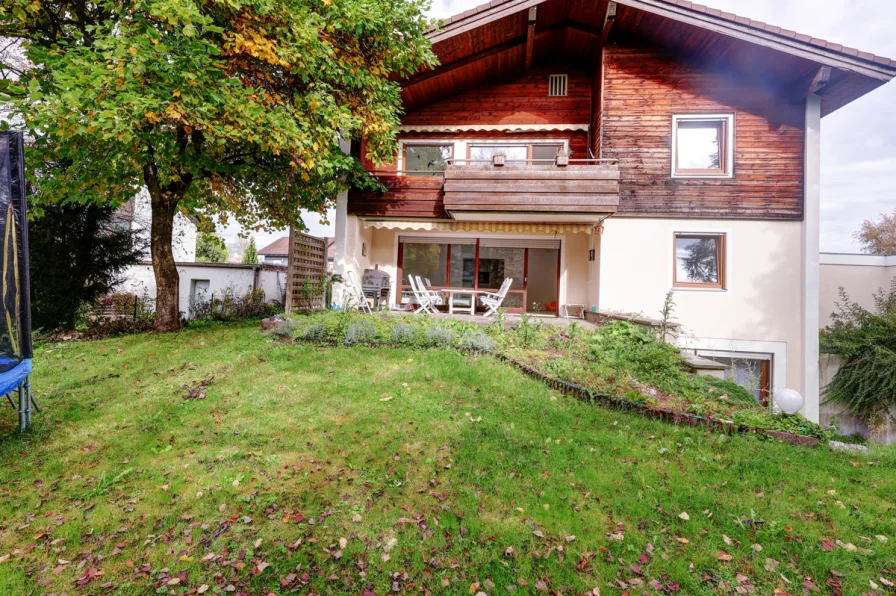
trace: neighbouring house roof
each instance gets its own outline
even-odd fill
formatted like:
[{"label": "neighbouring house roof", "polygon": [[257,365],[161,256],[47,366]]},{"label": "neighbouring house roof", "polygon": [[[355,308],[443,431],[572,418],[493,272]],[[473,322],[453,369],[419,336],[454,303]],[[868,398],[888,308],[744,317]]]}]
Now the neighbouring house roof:
[{"label": "neighbouring house roof", "polygon": [[[822,66],[832,68],[828,84],[821,90],[823,114],[831,113],[896,77],[896,60],[683,0],[568,0],[495,0],[446,19],[426,33],[442,65],[404,80],[403,100],[410,111],[475,86],[518,74],[524,63],[529,32],[534,30],[534,59],[562,55],[572,61],[593,65],[603,43],[611,43],[614,36],[625,35],[649,41],[716,68],[727,68],[743,72],[758,83],[779,90],[783,98],[795,101],[806,97]],[[534,29],[530,28],[530,9],[535,10]],[[609,21],[607,15],[614,11],[615,18]]]},{"label": "neighbouring house roof", "polygon": [[[288,256],[289,240],[289,236],[285,236],[278,239],[256,252],[260,255],[267,256]],[[333,260],[335,252],[335,237],[322,237],[326,242],[328,260]]]},{"label": "neighbouring house roof", "polygon": [[268,256],[288,256],[289,239],[288,235],[283,237],[279,238],[270,244],[257,251],[257,254]]}]

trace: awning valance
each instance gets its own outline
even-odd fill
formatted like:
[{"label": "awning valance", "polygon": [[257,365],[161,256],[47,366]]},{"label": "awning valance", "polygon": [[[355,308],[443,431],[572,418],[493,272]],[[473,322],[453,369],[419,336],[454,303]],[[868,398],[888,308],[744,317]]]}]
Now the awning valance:
[{"label": "awning valance", "polygon": [[551,234],[588,233],[600,234],[603,228],[601,224],[587,223],[543,223],[509,222],[443,221],[434,222],[430,221],[398,220],[364,220],[364,227],[369,228],[399,230],[410,230],[448,232],[476,232],[499,233],[536,234]]},{"label": "awning valance", "polygon": [[420,124],[400,125],[401,132],[442,133],[485,132],[505,132],[514,133],[539,132],[584,131],[588,131],[589,127],[587,123],[536,124],[535,124],[468,124],[446,125],[426,125]]}]

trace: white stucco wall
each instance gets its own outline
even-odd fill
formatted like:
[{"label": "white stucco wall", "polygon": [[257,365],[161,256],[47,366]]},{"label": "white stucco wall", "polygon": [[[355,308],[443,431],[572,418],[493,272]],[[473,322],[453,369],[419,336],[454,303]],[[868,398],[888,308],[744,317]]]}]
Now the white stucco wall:
[{"label": "white stucco wall", "polygon": [[855,254],[839,254],[821,253],[820,291],[820,324],[823,328],[831,323],[831,314],[836,311],[836,303],[840,302],[839,288],[844,287],[850,300],[867,309],[874,309],[873,295],[882,289],[889,289],[896,276],[896,255],[886,256]]},{"label": "white stucco wall", "polygon": [[[711,350],[773,354],[772,391],[785,385],[802,393],[801,284],[801,222],[626,218],[617,216],[607,219],[600,243],[599,307],[602,311],[633,312],[657,319],[666,293],[673,287],[673,236],[675,232],[703,232],[726,234],[727,288],[723,290],[674,289],[675,317],[683,326],[682,346]],[[813,399],[817,412],[818,396],[805,396],[808,402]]]},{"label": "white stucco wall", "polygon": [[[251,266],[198,263],[178,263],[177,267],[180,278],[179,293],[179,310],[185,314],[189,312],[190,295],[194,280],[209,280],[209,298],[211,293],[220,293],[231,287],[237,294],[242,295],[252,290],[256,270],[260,266]],[[155,298],[156,287],[151,264],[140,264],[130,269],[118,291],[130,292],[141,295],[146,291],[150,297]],[[267,270],[261,269],[258,273],[258,286],[264,290],[267,302],[272,300],[282,303],[286,284],[287,274],[285,270]]]}]

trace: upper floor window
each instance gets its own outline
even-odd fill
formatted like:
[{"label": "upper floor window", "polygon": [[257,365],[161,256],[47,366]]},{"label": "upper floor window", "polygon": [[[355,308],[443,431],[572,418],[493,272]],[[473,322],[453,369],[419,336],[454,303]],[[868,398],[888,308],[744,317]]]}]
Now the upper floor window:
[{"label": "upper floor window", "polygon": [[734,117],[730,113],[719,115],[673,115],[672,164],[672,176],[678,178],[697,177],[695,178],[733,177]]},{"label": "upper floor window", "polygon": [[677,287],[691,288],[726,289],[725,246],[725,234],[675,233],[674,238],[674,249],[675,257],[673,285]]},{"label": "upper floor window", "polygon": [[407,175],[424,176],[438,175],[447,168],[448,161],[453,157],[453,144],[404,144],[404,170]]},{"label": "upper floor window", "polygon": [[565,149],[565,145],[561,143],[530,143],[508,144],[486,143],[481,144],[471,143],[468,147],[470,163],[475,165],[493,161],[495,155],[504,155],[506,165],[526,165],[531,163],[544,165],[555,160],[557,155]]}]

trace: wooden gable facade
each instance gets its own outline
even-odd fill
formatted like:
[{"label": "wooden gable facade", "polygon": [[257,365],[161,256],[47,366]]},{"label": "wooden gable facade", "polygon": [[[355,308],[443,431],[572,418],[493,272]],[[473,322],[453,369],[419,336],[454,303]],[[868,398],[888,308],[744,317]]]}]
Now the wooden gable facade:
[{"label": "wooden gable facade", "polygon": [[[477,174],[479,193],[464,172],[466,155],[456,155],[445,176],[408,176],[399,170],[399,163],[366,165],[379,176],[387,192],[350,192],[348,213],[368,218],[459,218],[452,205],[469,212],[551,212],[604,216],[781,219],[799,220],[803,215],[804,104],[809,93],[821,93],[823,113],[830,113],[896,76],[896,62],[677,0],[545,0],[498,0],[451,19],[429,34],[442,65],[402,82],[405,107],[400,141],[440,140],[565,141],[571,153],[569,168],[530,163],[515,169],[486,168]],[[695,114],[731,115],[733,124],[733,162],[730,176],[711,179],[673,177],[673,117]],[[549,96],[549,77],[557,73],[569,77],[566,96]],[[468,189],[463,197],[451,198],[457,188]],[[534,165],[549,172],[533,175]]]}]

